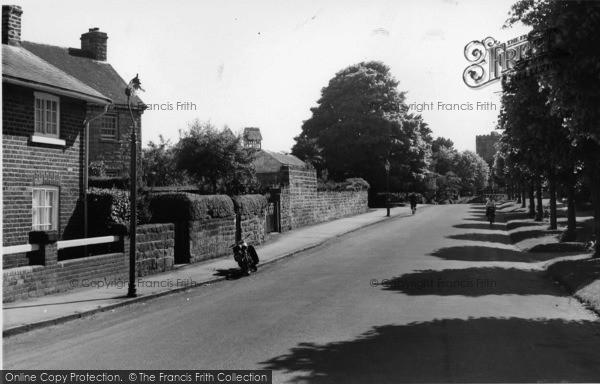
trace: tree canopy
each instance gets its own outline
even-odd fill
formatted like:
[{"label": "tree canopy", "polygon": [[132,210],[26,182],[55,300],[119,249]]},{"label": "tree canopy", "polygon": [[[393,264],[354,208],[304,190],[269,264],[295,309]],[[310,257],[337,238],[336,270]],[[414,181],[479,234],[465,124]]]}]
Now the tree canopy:
[{"label": "tree canopy", "polygon": [[158,144],[152,141],[148,142],[148,148],[143,149],[142,158],[142,168],[143,178],[146,185],[151,187],[168,186],[172,186],[188,184],[190,181],[185,172],[179,171],[176,168],[175,150],[170,140],[166,140],[160,134]]},{"label": "tree canopy", "polygon": [[[535,140],[542,145],[536,149],[536,156],[528,156],[519,152],[520,160],[535,171],[551,169],[551,173],[569,173],[577,160],[581,161],[590,181],[591,194],[594,211],[594,222],[596,241],[596,256],[600,255],[598,244],[600,239],[600,92],[600,2],[590,1],[521,0],[514,3],[506,26],[519,22],[533,28],[528,41],[532,44],[531,56],[516,64],[522,78],[531,78],[530,82],[515,84],[516,92],[528,94],[527,103],[522,98],[520,103],[537,116],[530,120],[522,113],[514,113],[509,122],[517,126],[505,141],[509,148],[524,145],[516,143],[520,137]],[[547,116],[551,114],[555,121],[541,133],[536,125],[550,120],[535,112],[544,109]],[[562,135],[564,145],[552,145]],[[506,104],[517,104],[514,100]],[[554,70],[544,72],[549,68]]]},{"label": "tree canopy", "polygon": [[408,115],[405,103],[405,93],[397,90],[398,82],[391,74],[389,67],[380,62],[372,61],[353,65],[337,73],[322,90],[317,107],[311,108],[312,116],[303,123],[301,134],[295,138],[296,142],[291,152],[300,158],[313,164],[318,170],[327,169],[330,176],[337,181],[352,177],[363,177],[377,190],[382,190],[385,185],[385,174],[384,165],[387,159],[390,164],[390,183],[397,188],[403,183],[421,178],[425,175],[432,141],[431,132],[421,116]]},{"label": "tree canopy", "polygon": [[199,186],[205,188],[207,193],[241,194],[253,192],[259,188],[252,163],[253,159],[253,149],[244,148],[241,144],[241,136],[235,135],[227,126],[220,130],[208,122],[201,122],[197,120],[189,125],[189,129],[183,133],[175,149],[175,161],[176,169],[185,171]]}]

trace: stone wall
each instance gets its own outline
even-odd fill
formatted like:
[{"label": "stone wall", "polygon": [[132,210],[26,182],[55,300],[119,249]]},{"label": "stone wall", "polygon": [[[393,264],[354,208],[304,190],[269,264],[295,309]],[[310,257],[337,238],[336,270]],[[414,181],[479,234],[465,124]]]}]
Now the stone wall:
[{"label": "stone wall", "polygon": [[189,222],[189,259],[191,263],[215,258],[227,255],[231,252],[230,246],[235,243],[235,236],[236,226],[234,217],[229,217],[225,218],[213,218],[205,220]]},{"label": "stone wall", "polygon": [[174,230],[174,224],[148,224],[136,226],[136,271],[138,276],[144,276],[169,270],[173,268],[174,262],[175,237]]},{"label": "stone wall", "polygon": [[238,216],[236,225],[240,238],[246,240],[248,244],[255,245],[263,243],[266,235],[265,226],[265,212],[257,214],[240,215]]},{"label": "stone wall", "polygon": [[288,168],[281,170],[288,182],[286,187],[282,188],[280,197],[281,207],[281,224],[282,232],[311,225],[339,218],[363,213],[368,211],[368,191],[317,191],[316,170],[301,170]]},{"label": "stone wall", "polygon": [[[281,197],[282,205],[289,205],[286,220],[282,219],[282,228],[284,231],[309,226],[315,224],[340,218],[364,213],[368,211],[368,191],[348,191],[338,192],[326,191],[324,192],[320,191],[310,195],[294,194],[287,188],[283,188]],[[286,212],[283,207],[282,213]]]}]

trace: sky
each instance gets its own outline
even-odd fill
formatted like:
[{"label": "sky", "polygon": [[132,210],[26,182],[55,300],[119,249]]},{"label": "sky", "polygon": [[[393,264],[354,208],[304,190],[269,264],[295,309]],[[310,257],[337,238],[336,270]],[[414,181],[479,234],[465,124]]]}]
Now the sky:
[{"label": "sky", "polygon": [[[108,61],[127,82],[138,73],[146,92],[139,94],[143,101],[153,107],[144,113],[142,121],[142,142],[158,141],[159,135],[176,143],[181,132],[196,118],[240,133],[244,127],[260,127],[263,138],[263,149],[290,152],[304,120],[311,117],[310,108],[316,106],[322,90],[336,73],[349,66],[364,61],[379,60],[389,66],[392,74],[399,82],[398,90],[407,92],[406,102],[415,112],[426,103],[429,109],[420,112],[435,135],[451,139],[458,150],[475,150],[475,135],[489,134],[495,128],[499,107],[499,82],[480,89],[470,89],[462,80],[463,71],[469,64],[464,55],[465,44],[491,36],[502,42],[526,34],[529,30],[522,26],[502,29],[514,0],[457,0],[283,1],[279,0],[229,1],[44,1],[14,0],[13,4],[22,5],[22,40],[79,49],[81,34],[96,26],[108,34]],[[458,104],[470,110],[459,110],[446,104]],[[486,110],[477,110],[477,103],[485,103]]]}]

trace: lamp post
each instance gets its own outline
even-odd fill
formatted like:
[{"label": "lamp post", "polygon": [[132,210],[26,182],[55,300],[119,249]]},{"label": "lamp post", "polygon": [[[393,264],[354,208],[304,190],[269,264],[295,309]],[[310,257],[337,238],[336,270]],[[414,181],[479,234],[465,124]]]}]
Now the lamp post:
[{"label": "lamp post", "polygon": [[390,195],[389,182],[389,178],[390,164],[388,159],[386,159],[386,161],[384,165],[386,172],[386,182],[387,188],[386,199],[387,217],[390,217],[390,198],[389,193]]},{"label": "lamp post", "polygon": [[136,223],[137,217],[136,213],[137,197],[137,127],[136,121],[133,115],[130,103],[131,97],[135,95],[138,90],[142,90],[140,81],[136,73],[136,77],[131,80],[125,90],[127,98],[127,104],[132,120],[131,147],[130,164],[130,252],[130,264],[129,283],[127,297],[137,297],[135,282],[136,274]]}]

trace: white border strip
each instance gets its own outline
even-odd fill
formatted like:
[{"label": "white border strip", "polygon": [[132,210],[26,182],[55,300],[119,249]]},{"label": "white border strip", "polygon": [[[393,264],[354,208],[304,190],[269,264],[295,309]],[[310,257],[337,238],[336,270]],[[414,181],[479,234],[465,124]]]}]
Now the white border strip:
[{"label": "white border strip", "polygon": [[4,255],[29,252],[39,250],[39,245],[37,244],[24,244],[22,245],[11,246],[3,247],[2,250],[2,254]]},{"label": "white border strip", "polygon": [[89,245],[115,242],[120,240],[120,236],[105,236],[101,237],[89,238],[69,240],[57,241],[57,249],[63,249],[73,247]]}]

